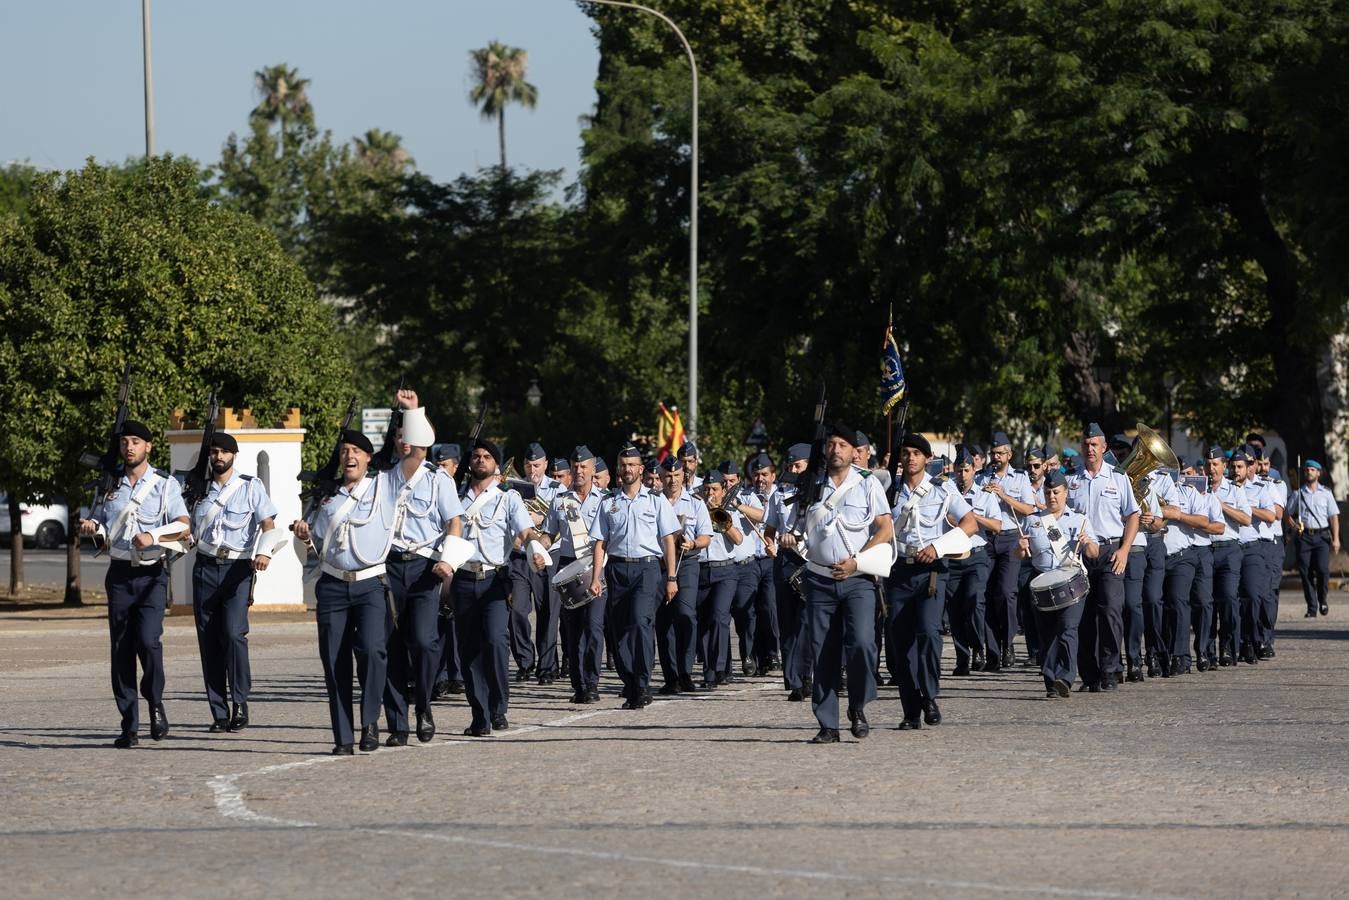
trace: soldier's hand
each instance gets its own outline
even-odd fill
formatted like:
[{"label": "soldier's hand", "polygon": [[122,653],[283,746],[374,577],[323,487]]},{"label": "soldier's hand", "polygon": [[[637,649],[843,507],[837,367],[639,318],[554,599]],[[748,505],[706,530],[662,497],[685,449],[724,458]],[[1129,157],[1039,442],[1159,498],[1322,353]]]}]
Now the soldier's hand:
[{"label": "soldier's hand", "polygon": [[920,563],[925,564],[930,564],[936,561],[937,557],[937,553],[934,546],[929,544],[918,551],[915,555],[915,560]]},{"label": "soldier's hand", "polygon": [[411,409],[419,407],[418,396],[415,390],[404,388],[397,391],[395,397],[397,404],[402,408],[407,409]]},{"label": "soldier's hand", "polygon": [[789,549],[796,547],[797,543],[797,539],[795,535],[789,532],[781,535],[779,541],[782,547]]},{"label": "soldier's hand", "polygon": [[257,555],[253,561],[253,567],[255,572],[263,572],[268,568],[270,561],[270,556],[266,555]]},{"label": "soldier's hand", "polygon": [[438,562],[433,565],[432,570],[433,575],[443,580],[447,580],[453,577],[453,571],[447,563],[443,562]]},{"label": "soldier's hand", "polygon": [[1096,542],[1092,541],[1083,541],[1083,551],[1085,556],[1090,559],[1095,559],[1098,557],[1100,548]]},{"label": "soldier's hand", "polygon": [[83,536],[90,536],[97,533],[97,524],[94,520],[81,518],[79,521],[79,533]]},{"label": "soldier's hand", "polygon": [[142,532],[134,536],[131,543],[134,548],[144,550],[149,548],[154,545],[154,537],[147,532]]},{"label": "soldier's hand", "polygon": [[1338,554],[1341,548],[1340,541],[1337,539],[1333,540],[1331,545],[1333,554]]},{"label": "soldier's hand", "polygon": [[602,591],[600,579],[599,577],[594,577],[591,582],[589,592],[592,597],[598,597]]},{"label": "soldier's hand", "polygon": [[1127,567],[1130,550],[1128,546],[1122,546],[1112,555],[1111,568],[1113,573],[1117,576],[1123,575]]},{"label": "soldier's hand", "polygon": [[672,602],[677,596],[679,587],[677,582],[669,582],[667,581],[665,586],[666,590],[666,597],[665,602],[668,603]]},{"label": "soldier's hand", "polygon": [[535,553],[532,558],[533,564],[537,571],[542,571],[547,567],[548,561],[546,557],[539,553]]},{"label": "soldier's hand", "polygon": [[857,571],[857,564],[855,558],[849,558],[837,563],[832,566],[832,572],[834,579],[841,580],[848,578]]},{"label": "soldier's hand", "polygon": [[311,536],[309,524],[305,521],[301,519],[293,522],[290,527],[297,538],[303,542],[308,542]]}]

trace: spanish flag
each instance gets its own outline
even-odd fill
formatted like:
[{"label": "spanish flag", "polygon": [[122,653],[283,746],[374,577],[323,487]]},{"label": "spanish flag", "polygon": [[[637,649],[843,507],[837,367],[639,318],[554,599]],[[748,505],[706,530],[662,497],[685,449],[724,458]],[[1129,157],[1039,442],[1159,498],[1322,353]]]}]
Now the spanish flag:
[{"label": "spanish flag", "polygon": [[902,365],[899,348],[893,333],[893,321],[887,327],[882,352],[881,367],[880,398],[883,406],[882,413],[889,414],[893,407],[905,397],[907,387]]},{"label": "spanish flag", "polygon": [[662,461],[671,454],[677,454],[679,449],[685,441],[685,434],[677,406],[669,409],[661,402],[659,408],[659,420],[657,432],[657,441],[658,445],[657,458]]}]

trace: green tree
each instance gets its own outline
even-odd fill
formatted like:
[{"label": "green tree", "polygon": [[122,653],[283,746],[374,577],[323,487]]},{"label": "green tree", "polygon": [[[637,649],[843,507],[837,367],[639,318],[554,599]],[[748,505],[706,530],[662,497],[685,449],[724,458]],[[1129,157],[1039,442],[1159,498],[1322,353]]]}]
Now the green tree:
[{"label": "green tree", "polygon": [[356,159],[371,171],[379,174],[398,176],[415,169],[415,161],[403,146],[401,135],[375,128],[367,130],[362,137],[353,138],[352,142]]},{"label": "green tree", "polygon": [[478,108],[483,120],[497,120],[501,169],[505,171],[507,164],[504,117],[506,107],[514,102],[530,110],[536,106],[538,95],[537,87],[526,80],[528,57],[526,50],[506,46],[498,41],[492,41],[487,47],[471,51],[471,75],[475,82],[469,93],[469,99]]},{"label": "green tree", "polygon": [[[42,175],[36,180],[28,224],[0,223],[0,461],[0,487],[26,500],[60,496],[77,503],[89,474],[76,463],[81,452],[101,450],[123,361],[130,358],[135,369],[131,413],[160,432],[175,407],[198,413],[209,390],[217,387],[228,406],[252,408],[260,422],[278,421],[291,406],[299,406],[312,438],[303,448],[308,465],[319,461],[351,392],[351,373],[331,309],[316,298],[311,283],[266,230],[245,216],[207,200],[198,168],[189,161],[162,157],[125,171],[89,164],[78,172]],[[156,442],[153,464],[168,464],[168,444]]]},{"label": "green tree", "polygon": [[281,140],[280,147],[283,154],[289,149],[285,138],[293,126],[313,126],[314,115],[307,91],[310,83],[309,79],[301,78],[297,70],[283,63],[262,68],[254,73],[255,88],[259,101],[249,118],[269,124],[274,123],[278,124]]}]

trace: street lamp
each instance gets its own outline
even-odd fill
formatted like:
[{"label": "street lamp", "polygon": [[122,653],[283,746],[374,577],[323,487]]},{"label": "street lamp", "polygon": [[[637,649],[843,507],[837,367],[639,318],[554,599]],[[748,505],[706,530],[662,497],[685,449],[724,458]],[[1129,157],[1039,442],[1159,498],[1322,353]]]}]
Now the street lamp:
[{"label": "street lamp", "polygon": [[698,72],[695,58],[688,40],[676,24],[664,14],[652,8],[623,0],[586,0],[595,4],[634,9],[656,17],[666,23],[677,35],[687,55],[692,77],[691,140],[689,289],[689,326],[688,399],[686,429],[689,439],[697,437],[698,392],[698,348],[697,331],[698,321],[697,276],[698,223],[697,210],[698,186]]},{"label": "street lamp", "polygon": [[150,0],[142,0],[144,108],[146,156],[147,160],[154,156],[154,124],[151,23]]},{"label": "street lamp", "polygon": [[537,408],[541,405],[542,393],[538,385],[537,379],[531,379],[531,385],[527,390],[525,396],[528,405],[532,408]]}]

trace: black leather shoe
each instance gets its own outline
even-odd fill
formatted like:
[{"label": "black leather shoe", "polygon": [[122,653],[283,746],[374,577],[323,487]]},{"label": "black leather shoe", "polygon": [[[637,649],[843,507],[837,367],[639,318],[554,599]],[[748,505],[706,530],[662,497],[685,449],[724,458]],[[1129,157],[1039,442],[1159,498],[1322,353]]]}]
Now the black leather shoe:
[{"label": "black leather shoe", "polygon": [[1184,667],[1180,658],[1174,658],[1170,660],[1169,671],[1169,677],[1177,677],[1184,674]]},{"label": "black leather shoe", "polygon": [[208,730],[209,733],[221,733],[228,730],[229,722],[226,718],[219,718],[214,720]]},{"label": "black leather shoe", "polygon": [[1021,663],[1022,667],[1033,668],[1039,668],[1041,664],[1038,654],[1029,654]]},{"label": "black leather shoe", "polygon": [[807,742],[813,744],[823,744],[838,743],[840,739],[838,730],[835,729],[821,728],[817,734]]},{"label": "black leather shoe", "polygon": [[354,748],[352,744],[340,744],[334,746],[330,754],[336,756],[345,755],[354,755]]},{"label": "black leather shoe", "polygon": [[813,681],[809,678],[803,678],[801,689],[804,697],[809,698],[812,696],[813,688]]},{"label": "black leather shoe", "polygon": [[791,702],[802,702],[805,698],[800,688],[795,688],[789,693],[787,699]]},{"label": "black leather shoe", "polygon": [[1141,669],[1134,668],[1130,667],[1125,680],[1130,683],[1137,683],[1145,681],[1145,677]]},{"label": "black leather shoe", "polygon": [[385,747],[403,747],[407,745],[408,741],[408,733],[395,731],[390,733],[385,742]]},{"label": "black leather shoe", "polygon": [[[1094,682],[1088,685],[1084,684],[1083,689],[1084,689],[1091,693],[1100,693],[1104,688],[1104,681],[1097,681],[1099,682]],[[1109,683],[1113,684],[1113,680]]]},{"label": "black leather shoe", "polygon": [[552,685],[555,681],[555,676],[551,674],[541,675],[537,680],[537,685],[544,686]]},{"label": "black leather shoe", "polygon": [[1211,667],[1207,659],[1201,657],[1197,662],[1196,665],[1197,670],[1202,673],[1208,671]]},{"label": "black leather shoe", "polygon": [[638,700],[631,698],[626,698],[621,706],[621,709],[626,710],[635,710],[640,708]]},{"label": "black leather shoe", "polygon": [[431,700],[435,701],[443,699],[449,694],[449,681],[444,679],[436,682],[432,690]]},{"label": "black leather shoe", "polygon": [[856,711],[848,710],[848,717],[851,723],[851,734],[858,739],[864,739],[870,734],[870,728],[863,711],[859,710]]},{"label": "black leather shoe", "polygon": [[1304,613],[1304,618],[1315,618],[1317,615],[1317,611],[1313,610],[1309,610]]},{"label": "black leather shoe", "polygon": [[492,728],[489,726],[483,726],[479,727],[471,726],[462,731],[465,736],[478,737],[492,736]]},{"label": "black leather shoe", "polygon": [[957,665],[952,671],[952,676],[955,677],[969,676],[971,672],[969,665]]},{"label": "black leather shoe", "polygon": [[718,674],[715,680],[716,685],[720,686],[732,683],[732,679],[729,672],[723,672]]},{"label": "black leather shoe", "polygon": [[742,673],[747,677],[755,677],[759,674],[757,665],[753,660],[742,663]]},{"label": "black leather shoe", "polygon": [[153,740],[159,741],[166,737],[170,729],[163,703],[153,705],[150,711],[150,734]]},{"label": "black leather shoe", "polygon": [[1233,661],[1230,657],[1222,656],[1219,661],[1219,665],[1222,667],[1230,667],[1233,665]]},{"label": "black leather shoe", "polygon": [[137,733],[131,732],[123,732],[119,737],[114,740],[113,747],[120,749],[128,749],[137,746],[139,742]]},{"label": "black leather shoe", "polygon": [[1268,658],[1273,659],[1276,655],[1275,650],[1272,645],[1267,645],[1265,649],[1267,655],[1263,658]]},{"label": "black leather shoe", "polygon": [[986,662],[983,650],[979,649],[974,651],[971,656],[970,664],[972,669],[977,671],[982,670]]},{"label": "black leather shoe", "polygon": [[678,679],[677,686],[680,692],[687,693],[700,693],[701,687],[694,682],[690,676],[683,676]]},{"label": "black leather shoe", "polygon": [[587,698],[586,703],[599,703],[600,698],[597,687],[593,687],[588,690],[586,696]]},{"label": "black leather shoe", "polygon": [[1046,690],[1046,698],[1053,700],[1060,699],[1060,696],[1053,687]]},{"label": "black leather shoe", "polygon": [[1158,677],[1162,674],[1156,658],[1152,656],[1148,656],[1146,663],[1146,675],[1149,679]]},{"label": "black leather shoe", "polygon": [[921,730],[922,726],[922,722],[921,718],[915,718],[911,719],[902,719],[897,727],[897,730]]},{"label": "black leather shoe", "polygon": [[359,748],[364,752],[371,752],[379,749],[379,727],[375,724],[363,726],[361,739],[359,743]]},{"label": "black leather shoe", "polygon": [[416,732],[418,740],[423,743],[430,742],[434,737],[436,732],[436,728],[431,709],[417,712],[417,723]]},{"label": "black leather shoe", "polygon": [[1261,660],[1266,660],[1272,658],[1273,654],[1272,648],[1268,647],[1268,645],[1263,645],[1257,649],[1256,654],[1257,658]]},{"label": "black leather shoe", "polygon": [[675,696],[679,694],[679,688],[677,682],[667,682],[659,689],[658,694],[662,696]]},{"label": "black leather shoe", "polygon": [[1011,668],[1015,666],[1017,657],[1014,648],[1009,648],[1003,653],[1001,662],[1003,668]]},{"label": "black leather shoe", "polygon": [[985,672],[1000,672],[1002,668],[1001,658],[995,654],[988,655],[988,657],[981,670]]},{"label": "black leather shoe", "polygon": [[1322,603],[1319,607],[1320,614],[1327,617],[1329,610],[1328,604]]},{"label": "black leather shoe", "polygon": [[1100,688],[1102,692],[1113,692],[1118,690],[1119,684],[1118,680],[1112,677],[1108,677],[1102,681]]},{"label": "black leather shoe", "polygon": [[249,719],[248,708],[246,702],[241,704],[234,704],[233,709],[233,713],[228,726],[231,732],[243,731],[249,725]]},{"label": "black leather shoe", "polygon": [[580,691],[571,696],[570,703],[574,705],[582,705],[588,703],[588,696],[584,691]]},{"label": "black leather shoe", "polygon": [[463,695],[465,692],[465,686],[463,682],[458,680],[451,680],[448,684],[447,693],[454,695]]},{"label": "black leather shoe", "polygon": [[506,716],[502,715],[493,718],[491,724],[493,730],[507,730],[510,726]]},{"label": "black leather shoe", "polygon": [[1052,690],[1061,698],[1069,698],[1071,693],[1071,686],[1069,682],[1063,679],[1056,679],[1053,683]]},{"label": "black leather shoe", "polygon": [[926,724],[933,726],[940,725],[942,718],[937,702],[933,699],[928,699],[924,705],[924,713],[923,717]]},{"label": "black leather shoe", "polygon": [[651,705],[653,701],[653,697],[649,690],[645,690],[638,696],[639,708],[642,708]]}]

